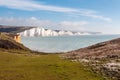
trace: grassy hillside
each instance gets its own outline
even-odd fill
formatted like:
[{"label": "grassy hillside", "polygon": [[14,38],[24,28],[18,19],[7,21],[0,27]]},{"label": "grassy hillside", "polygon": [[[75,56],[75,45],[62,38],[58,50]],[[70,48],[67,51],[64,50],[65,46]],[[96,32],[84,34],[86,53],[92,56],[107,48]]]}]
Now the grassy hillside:
[{"label": "grassy hillside", "polygon": [[84,48],[77,50],[69,52],[63,55],[63,57],[68,59],[73,60],[79,61],[85,63],[87,63],[87,65],[91,66],[92,70],[97,73],[101,73],[100,74],[110,78],[110,79],[115,80],[120,80],[120,38],[116,39],[100,43]]},{"label": "grassy hillside", "polygon": [[8,35],[4,33],[0,33],[0,48],[7,49],[13,49],[26,50],[30,50],[28,48],[23,45],[19,43],[18,43],[11,38],[12,37],[6,36]]},{"label": "grassy hillside", "polygon": [[[98,75],[93,73],[89,68],[83,66],[79,63],[74,63],[70,61],[61,59],[59,56],[61,55],[59,54],[54,54],[38,55],[32,54],[26,51],[12,51],[12,49],[10,53],[10,51],[1,52],[0,50],[0,80],[105,80],[105,79]],[[13,52],[15,53],[19,52],[22,54],[12,54]]]}]

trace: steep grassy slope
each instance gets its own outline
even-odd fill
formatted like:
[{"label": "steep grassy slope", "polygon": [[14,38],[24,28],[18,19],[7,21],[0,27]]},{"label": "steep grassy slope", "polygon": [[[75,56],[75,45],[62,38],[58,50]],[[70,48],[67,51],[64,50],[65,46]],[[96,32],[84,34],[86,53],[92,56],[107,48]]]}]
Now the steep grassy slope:
[{"label": "steep grassy slope", "polygon": [[28,54],[28,52],[23,51],[19,51],[22,53],[20,54],[9,54],[13,52],[0,52],[0,80],[105,80],[105,79],[98,75],[93,73],[89,68],[83,66],[79,63],[74,63],[70,61],[61,59],[60,59],[59,55],[61,54],[55,54],[39,55]]},{"label": "steep grassy slope", "polygon": [[26,50],[30,50],[23,45],[14,41],[11,37],[7,36],[8,35],[4,33],[0,33],[0,48],[7,49],[15,49]]}]

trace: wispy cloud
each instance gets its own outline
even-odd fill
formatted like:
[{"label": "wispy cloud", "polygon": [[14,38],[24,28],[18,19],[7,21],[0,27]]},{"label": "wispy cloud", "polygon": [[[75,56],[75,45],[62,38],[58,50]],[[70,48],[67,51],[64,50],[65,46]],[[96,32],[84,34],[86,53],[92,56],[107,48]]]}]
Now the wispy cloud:
[{"label": "wispy cloud", "polygon": [[37,1],[31,0],[0,0],[0,6],[2,6],[13,9],[25,10],[29,11],[33,11],[42,10],[56,12],[66,13],[69,14],[67,13],[71,14],[75,14],[72,16],[76,15],[81,16],[85,16],[89,17],[103,20],[107,21],[111,21],[113,19],[106,17],[105,17],[101,15],[97,15],[97,12],[92,10],[86,9],[76,9],[72,8],[62,7],[50,5],[39,3]]},{"label": "wispy cloud", "polygon": [[39,4],[36,2],[32,0],[0,0],[0,6],[3,6],[14,9],[26,10],[30,11],[41,10],[53,11],[58,12],[74,12],[78,11],[78,10],[70,8],[61,7],[49,5],[44,5],[40,3]]},{"label": "wispy cloud", "polygon": [[0,17],[0,24],[5,25],[19,26],[37,26],[42,27],[50,25],[52,22],[48,20],[40,20],[34,17],[26,18],[20,18],[6,17]]},{"label": "wispy cloud", "polygon": [[66,26],[75,28],[76,27],[80,27],[85,25],[89,23],[86,21],[74,21],[76,22],[70,21],[63,21],[61,22],[60,23],[61,26]]},{"label": "wispy cloud", "polygon": [[85,30],[84,26],[88,24],[88,22],[86,21],[63,21],[61,22],[60,22],[58,26],[60,26],[60,28],[64,30],[77,31],[85,31]]},{"label": "wispy cloud", "polygon": [[84,30],[83,26],[87,25],[89,23],[86,21],[73,21],[75,22],[69,21],[65,21],[59,22],[57,23],[52,21],[46,20],[41,20],[34,17],[26,18],[11,18],[13,17],[10,18],[0,17],[0,24],[4,25],[8,24],[6,25],[17,26],[33,26],[46,28],[51,29],[53,29],[58,30],[56,29],[61,30],[66,30],[79,31]]},{"label": "wispy cloud", "polygon": [[86,14],[85,13],[81,14],[81,15],[90,17],[103,20],[111,22],[113,20],[111,18],[102,16],[102,15],[90,14]]}]

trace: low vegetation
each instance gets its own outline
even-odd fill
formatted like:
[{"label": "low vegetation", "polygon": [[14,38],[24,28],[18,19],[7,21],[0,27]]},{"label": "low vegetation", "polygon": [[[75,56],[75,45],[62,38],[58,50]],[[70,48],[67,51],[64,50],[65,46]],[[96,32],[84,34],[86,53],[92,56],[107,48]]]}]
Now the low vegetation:
[{"label": "low vegetation", "polygon": [[[98,75],[93,73],[89,68],[85,67],[79,63],[74,63],[68,60],[64,60],[59,57],[61,55],[59,54],[45,54],[47,55],[40,54],[38,55],[34,54],[29,53],[31,52],[25,51],[20,51],[10,50],[12,51],[8,51],[0,52],[0,80],[103,80],[105,79]],[[15,54],[18,53],[20,54]]]},{"label": "low vegetation", "polygon": [[117,39],[116,39],[100,43],[84,48],[77,50],[69,52],[65,54],[63,54],[63,58],[69,59],[70,60],[79,61],[83,63],[86,63],[85,66],[86,64],[91,67],[92,71],[95,71],[93,72],[98,73],[104,76],[109,78],[111,80],[120,80],[120,38],[119,38]]}]

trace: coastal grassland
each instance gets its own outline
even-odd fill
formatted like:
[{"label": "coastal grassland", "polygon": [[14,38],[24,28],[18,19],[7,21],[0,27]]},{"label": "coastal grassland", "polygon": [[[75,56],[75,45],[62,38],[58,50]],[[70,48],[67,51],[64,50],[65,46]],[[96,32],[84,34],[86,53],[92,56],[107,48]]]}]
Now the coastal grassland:
[{"label": "coastal grassland", "polygon": [[[22,51],[8,50],[10,51],[0,51],[0,80],[105,80],[104,78],[98,75],[93,73],[89,68],[85,67],[79,63],[75,62],[72,62],[68,60],[64,60],[59,57],[61,55],[59,54],[45,54],[47,55],[39,54],[40,55],[33,54],[29,53],[31,52],[25,51],[20,50]],[[18,53],[19,51],[19,54],[15,54]]]}]

